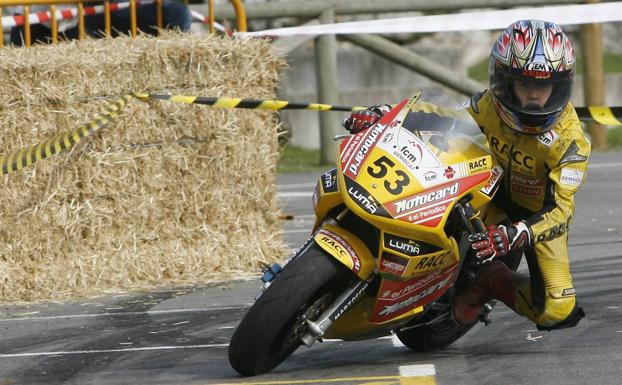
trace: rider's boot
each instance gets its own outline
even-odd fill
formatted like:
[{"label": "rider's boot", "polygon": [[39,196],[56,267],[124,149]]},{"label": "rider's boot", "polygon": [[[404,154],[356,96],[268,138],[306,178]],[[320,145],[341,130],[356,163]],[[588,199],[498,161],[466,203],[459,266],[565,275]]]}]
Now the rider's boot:
[{"label": "rider's boot", "polygon": [[470,286],[456,296],[452,309],[452,316],[455,322],[461,325],[468,325],[478,320],[483,305],[494,299],[500,300],[513,310],[515,310],[516,291],[519,284],[523,282],[527,278],[509,269],[502,261],[496,260],[485,265],[482,269],[479,275]]}]

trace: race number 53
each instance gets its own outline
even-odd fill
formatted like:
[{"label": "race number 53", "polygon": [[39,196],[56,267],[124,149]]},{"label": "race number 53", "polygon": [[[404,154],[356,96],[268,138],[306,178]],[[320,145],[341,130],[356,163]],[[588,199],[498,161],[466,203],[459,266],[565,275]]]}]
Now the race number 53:
[{"label": "race number 53", "polygon": [[[372,165],[368,166],[367,171],[373,178],[384,179],[384,188],[390,193],[394,195],[398,195],[402,193],[404,187],[410,183],[410,180],[407,174],[401,170],[392,170],[396,163],[384,155],[374,161]],[[390,168],[397,178],[391,180],[386,177]]]}]

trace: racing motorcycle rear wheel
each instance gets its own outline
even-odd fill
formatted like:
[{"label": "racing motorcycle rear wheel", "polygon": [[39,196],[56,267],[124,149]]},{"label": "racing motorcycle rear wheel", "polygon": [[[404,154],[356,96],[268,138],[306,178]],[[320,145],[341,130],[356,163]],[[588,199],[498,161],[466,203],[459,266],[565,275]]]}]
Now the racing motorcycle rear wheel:
[{"label": "racing motorcycle rear wheel", "polygon": [[[399,340],[406,346],[415,351],[430,351],[445,348],[460,338],[470,330],[477,322],[467,325],[459,325],[454,322],[449,314],[432,311],[422,319],[418,321],[418,325],[414,325],[396,333]],[[433,319],[439,319],[436,323]]]},{"label": "racing motorcycle rear wheel", "polygon": [[249,310],[236,329],[229,346],[229,362],[235,370],[246,377],[268,372],[278,365],[294,352],[301,344],[300,338],[307,329],[306,320],[315,320],[322,312],[328,308],[354,277],[350,270],[327,254],[318,245],[312,244],[306,251],[286,265],[283,270]]},{"label": "racing motorcycle rear wheel", "polygon": [[[441,349],[447,347],[460,338],[476,325],[479,320],[467,325],[459,325],[454,322],[450,314],[451,310],[451,306],[443,296],[436,304],[437,309],[432,309],[414,324],[396,333],[399,340],[406,346],[415,351],[428,351]],[[511,270],[516,271],[520,263],[523,253],[517,250],[512,252],[501,259]],[[490,313],[497,302],[493,300],[485,305],[483,317],[487,318],[488,313]]]}]

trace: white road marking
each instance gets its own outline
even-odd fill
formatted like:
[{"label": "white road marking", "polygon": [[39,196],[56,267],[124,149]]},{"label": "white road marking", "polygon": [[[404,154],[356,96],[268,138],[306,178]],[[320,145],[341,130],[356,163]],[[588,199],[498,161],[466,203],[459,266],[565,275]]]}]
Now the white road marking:
[{"label": "white road marking", "polygon": [[296,229],[294,230],[285,230],[284,229],[283,234],[288,234],[303,233],[310,234],[311,230],[312,229]]},{"label": "white road marking", "polygon": [[83,314],[64,315],[52,316],[29,317],[9,318],[1,318],[0,322],[29,321],[60,319],[83,318],[90,318],[110,316],[152,315],[182,313],[205,312],[228,310],[244,309],[251,305],[247,304],[243,306],[225,307],[194,309],[182,309],[160,310],[154,310],[143,312],[123,312],[105,313]]},{"label": "white road marking", "polygon": [[391,337],[391,340],[394,347],[403,347],[404,345],[399,339],[397,336],[398,335],[393,334]]},{"label": "white road marking", "polygon": [[32,315],[40,313],[39,311],[35,311],[31,312],[28,312],[15,314],[18,316],[25,316]]},{"label": "white road marking", "polygon": [[279,198],[309,198],[313,196],[313,191],[309,191],[303,192],[301,191],[285,192],[280,191],[276,193]]},{"label": "white road marking", "polygon": [[314,214],[292,214],[294,220],[299,219],[313,219],[317,216]]},{"label": "white road marking", "polygon": [[22,357],[45,356],[71,355],[82,354],[90,354],[113,353],[123,352],[146,351],[168,350],[183,349],[194,349],[217,348],[228,347],[230,344],[205,344],[203,345],[193,345],[171,346],[159,346],[136,348],[107,349],[95,350],[60,351],[20,353],[8,354],[0,354],[0,358],[17,358]]},{"label": "white road marking", "polygon": [[405,365],[399,367],[400,376],[407,377],[415,377],[432,376],[436,376],[435,367],[433,364],[423,364],[419,365]]},{"label": "white road marking", "polygon": [[543,338],[543,336],[532,336],[529,332],[526,338],[527,340],[532,341],[536,341],[541,338]]},{"label": "white road marking", "polygon": [[597,169],[598,168],[620,167],[622,167],[622,162],[613,162],[609,163],[589,163],[588,165],[588,169],[593,168]]},{"label": "white road marking", "polygon": [[305,182],[307,183],[302,183],[282,184],[278,184],[278,188],[281,189],[295,189],[300,188],[304,189],[309,188],[315,188],[317,182]]}]

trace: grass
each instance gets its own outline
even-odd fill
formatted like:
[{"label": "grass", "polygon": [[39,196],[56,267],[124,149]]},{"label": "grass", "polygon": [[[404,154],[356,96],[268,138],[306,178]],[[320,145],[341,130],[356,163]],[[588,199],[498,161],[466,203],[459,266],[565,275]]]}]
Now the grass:
[{"label": "grass", "polygon": [[[618,73],[622,72],[622,54],[604,53],[603,60],[604,73]],[[476,80],[487,82],[488,78],[488,69],[489,59],[487,58],[468,69],[468,76]],[[580,54],[577,58],[577,74],[583,74],[583,58]]]},{"label": "grass", "polygon": [[622,146],[622,127],[616,127],[611,129],[610,130],[609,128],[607,137],[609,148],[621,148]]},{"label": "grass", "polygon": [[321,158],[319,149],[306,149],[288,145],[286,145],[281,148],[281,157],[278,164],[278,173],[281,174],[295,173],[318,172],[325,171],[335,166],[330,164],[321,166],[320,161]]},{"label": "grass", "polygon": [[[281,157],[278,164],[278,173],[283,174],[317,172],[323,172],[335,166],[333,165],[320,165],[320,151],[317,149],[305,149],[289,145],[284,145],[281,150]],[[616,127],[608,130],[608,144],[610,149],[622,149],[622,127]]]}]

